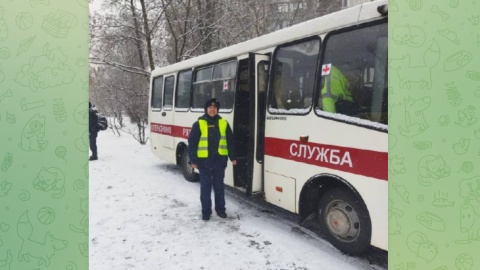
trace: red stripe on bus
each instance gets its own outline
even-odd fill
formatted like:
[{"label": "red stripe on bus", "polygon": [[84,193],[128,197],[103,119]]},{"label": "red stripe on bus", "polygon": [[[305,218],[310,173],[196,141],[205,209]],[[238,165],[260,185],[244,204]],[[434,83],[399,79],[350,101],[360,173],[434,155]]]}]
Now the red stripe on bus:
[{"label": "red stripe on bus", "polygon": [[286,140],[277,138],[265,137],[265,155],[286,159],[318,166],[347,172],[375,178],[382,180],[388,181],[388,153],[368,150],[313,143],[309,142],[303,142],[292,140]]},{"label": "red stripe on bus", "polygon": [[157,133],[159,134],[188,139],[191,129],[191,127],[184,127],[172,125],[168,125],[155,123],[151,123],[150,126],[150,131],[153,133]]},{"label": "red stripe on bus", "polygon": [[[277,138],[265,137],[265,155],[272,156],[304,163],[343,171],[375,178],[382,180],[388,181],[388,153],[368,150],[344,147],[291,140],[286,140]],[[191,127],[182,127],[180,126],[151,123],[150,132],[164,135],[187,139],[191,131]]]}]

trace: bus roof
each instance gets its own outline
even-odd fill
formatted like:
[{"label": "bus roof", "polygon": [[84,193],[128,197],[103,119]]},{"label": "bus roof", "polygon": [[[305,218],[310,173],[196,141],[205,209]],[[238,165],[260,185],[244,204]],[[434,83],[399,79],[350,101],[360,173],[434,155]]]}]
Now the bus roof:
[{"label": "bus roof", "polygon": [[[280,44],[310,36],[321,34],[343,27],[369,21],[383,16],[377,11],[377,7],[388,4],[387,0],[377,0],[339,11],[301,23],[258,37],[227,47],[183,61],[163,67],[159,67],[152,71],[152,76],[167,74],[210,63],[216,62],[224,59],[241,56],[253,52],[257,52],[274,46]],[[310,29],[318,29],[316,32]]]}]

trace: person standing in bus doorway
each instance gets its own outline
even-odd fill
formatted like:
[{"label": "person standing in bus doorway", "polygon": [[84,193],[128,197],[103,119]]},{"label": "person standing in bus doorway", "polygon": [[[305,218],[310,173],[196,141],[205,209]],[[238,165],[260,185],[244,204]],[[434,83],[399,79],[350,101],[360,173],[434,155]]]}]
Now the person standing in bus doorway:
[{"label": "person standing in bus doorway", "polygon": [[99,129],[98,126],[98,118],[96,109],[93,106],[91,102],[89,102],[89,143],[92,154],[89,159],[90,161],[97,160],[98,158],[97,148],[97,144],[96,141]]},{"label": "person standing in bus doorway", "polygon": [[202,209],[202,219],[205,221],[209,220],[212,210],[211,192],[213,186],[215,201],[215,210],[218,216],[222,218],[227,218],[226,211],[224,193],[224,177],[227,164],[229,157],[234,167],[237,163],[235,153],[235,147],[233,137],[233,133],[227,121],[218,115],[220,104],[218,100],[214,98],[207,101],[204,108],[206,113],[193,124],[188,141],[189,144],[188,149],[191,167],[198,169],[200,174],[200,197]]}]

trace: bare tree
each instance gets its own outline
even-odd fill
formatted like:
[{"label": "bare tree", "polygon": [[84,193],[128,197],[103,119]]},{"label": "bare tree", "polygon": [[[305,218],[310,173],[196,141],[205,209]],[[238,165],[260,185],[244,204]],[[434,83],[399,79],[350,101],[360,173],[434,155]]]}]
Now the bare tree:
[{"label": "bare tree", "polygon": [[252,0],[104,0],[103,6],[108,12],[91,14],[90,27],[90,62],[94,68],[91,69],[91,97],[103,112],[113,115],[112,127],[123,127],[123,114],[128,115],[133,123],[137,125],[138,131],[132,134],[143,145],[148,139],[145,133],[148,122],[148,100],[150,73],[157,66],[162,66],[180,61],[234,44],[341,9],[341,2],[337,0],[266,0],[262,1]]},{"label": "bare tree", "polygon": [[340,9],[342,3],[337,0],[265,0],[261,1],[251,0],[168,0],[162,0],[162,7],[165,13],[166,28],[168,32],[166,43],[169,52],[168,63],[174,63],[192,57],[203,54],[281,29]]},{"label": "bare tree", "polygon": [[109,75],[105,67],[99,66],[90,66],[90,99],[94,104],[96,108],[103,112],[108,113],[108,120],[110,129],[116,134],[120,136],[119,130],[124,126],[123,121],[123,106],[114,100],[109,94],[109,90],[104,88],[108,85],[104,83],[110,81]]},{"label": "bare tree", "polygon": [[135,0],[126,0],[122,2],[111,1],[106,3],[107,7],[115,12],[101,16],[95,13],[91,22],[91,63],[102,66],[102,76],[92,71],[91,77],[95,78],[96,85],[92,86],[92,99],[108,100],[103,108],[108,113],[114,116],[114,119],[120,119],[119,123],[121,127],[123,123],[122,113],[125,113],[138,128],[134,137],[142,144],[146,143],[148,139],[145,134],[145,130],[148,124],[148,96],[150,72],[154,66],[153,59],[151,34],[149,24],[147,4],[142,0],[138,8]]}]

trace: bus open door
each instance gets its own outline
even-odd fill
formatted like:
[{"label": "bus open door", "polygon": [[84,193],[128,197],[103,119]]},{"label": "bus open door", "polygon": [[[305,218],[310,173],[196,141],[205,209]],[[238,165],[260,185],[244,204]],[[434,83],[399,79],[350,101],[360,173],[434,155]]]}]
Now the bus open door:
[{"label": "bus open door", "polygon": [[237,164],[234,168],[234,186],[244,188],[247,195],[263,191],[262,171],[263,157],[264,120],[265,114],[266,89],[268,78],[269,56],[265,55],[250,53],[249,58],[239,61],[239,67],[238,86],[235,98],[235,109],[233,129],[236,143]]}]

